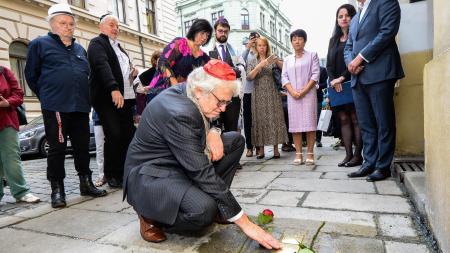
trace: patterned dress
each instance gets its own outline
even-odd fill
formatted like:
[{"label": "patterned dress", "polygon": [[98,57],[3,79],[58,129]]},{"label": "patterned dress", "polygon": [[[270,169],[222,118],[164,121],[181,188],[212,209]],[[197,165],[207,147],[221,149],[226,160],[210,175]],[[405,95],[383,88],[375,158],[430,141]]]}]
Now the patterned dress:
[{"label": "patterned dress", "polygon": [[[317,53],[305,51],[302,57],[298,58],[293,55],[286,57],[283,64],[282,75],[282,80],[283,86],[289,82],[295,90],[299,91],[306,86],[310,79],[319,82],[320,72],[320,67]],[[288,106],[289,128],[289,132],[294,133],[316,131],[317,127],[317,102],[316,87],[313,87],[302,99],[294,99],[288,92]]]},{"label": "patterned dress", "polygon": [[[165,47],[159,59],[157,69],[153,78],[149,85],[150,86],[149,95],[150,99],[157,95],[163,90],[171,86],[170,81],[171,76],[176,77],[179,83],[186,81],[188,75],[192,72],[194,68],[205,65],[211,58],[204,52],[202,50],[201,53],[198,57],[194,57],[190,48],[188,45],[188,40],[185,38],[176,38]],[[165,74],[167,69],[169,71],[170,75]]]},{"label": "patterned dress", "polygon": [[[282,105],[282,101],[280,93],[275,88],[272,69],[275,65],[274,63],[263,68],[260,73],[258,73],[254,80],[254,89],[251,102],[252,120],[252,130],[251,134],[252,144],[256,146],[273,145],[284,143],[288,141],[287,133]],[[247,68],[247,74],[253,70],[259,62],[255,57],[249,61]]]}]

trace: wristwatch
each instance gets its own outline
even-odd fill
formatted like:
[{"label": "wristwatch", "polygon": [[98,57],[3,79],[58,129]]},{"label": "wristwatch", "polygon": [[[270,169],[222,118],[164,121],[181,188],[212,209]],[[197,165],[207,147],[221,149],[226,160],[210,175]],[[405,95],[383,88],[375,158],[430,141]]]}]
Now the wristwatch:
[{"label": "wristwatch", "polygon": [[220,128],[216,127],[212,127],[211,129],[210,127],[210,131],[217,132],[220,136],[222,132],[222,130]]}]

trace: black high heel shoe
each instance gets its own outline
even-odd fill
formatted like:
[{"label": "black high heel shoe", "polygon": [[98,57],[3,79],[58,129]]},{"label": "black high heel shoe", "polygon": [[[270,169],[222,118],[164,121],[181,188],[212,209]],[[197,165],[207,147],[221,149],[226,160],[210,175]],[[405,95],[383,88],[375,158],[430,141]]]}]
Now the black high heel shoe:
[{"label": "black high heel shoe", "polygon": [[357,166],[362,165],[362,160],[361,158],[357,158],[353,159],[353,157],[351,160],[344,164],[346,165],[343,166],[348,167],[353,167]]},{"label": "black high heel shoe", "polygon": [[351,159],[352,158],[346,159],[348,158],[344,158],[344,160],[339,163],[338,162],[338,167],[348,167],[346,165]]}]

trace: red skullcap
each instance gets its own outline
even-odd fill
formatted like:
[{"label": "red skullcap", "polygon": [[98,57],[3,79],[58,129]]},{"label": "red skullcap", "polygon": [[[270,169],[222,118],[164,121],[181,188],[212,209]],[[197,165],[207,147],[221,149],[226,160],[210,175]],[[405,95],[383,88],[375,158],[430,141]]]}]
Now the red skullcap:
[{"label": "red skullcap", "polygon": [[208,63],[203,66],[203,69],[210,75],[219,79],[228,81],[232,81],[236,80],[236,74],[232,68],[226,63],[220,60],[215,59],[211,59]]}]

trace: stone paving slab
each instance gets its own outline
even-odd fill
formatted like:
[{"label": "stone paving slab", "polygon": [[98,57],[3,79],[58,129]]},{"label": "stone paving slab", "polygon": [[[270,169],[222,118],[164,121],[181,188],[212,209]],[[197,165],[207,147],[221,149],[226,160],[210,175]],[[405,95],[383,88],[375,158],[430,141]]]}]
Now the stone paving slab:
[{"label": "stone paving slab", "polygon": [[314,166],[298,165],[294,165],[291,163],[289,164],[269,164],[264,166],[264,167],[260,170],[264,172],[271,171],[275,171],[284,172],[288,171],[292,172],[305,171],[310,171],[314,169],[316,167]]},{"label": "stone paving slab", "polygon": [[126,201],[122,201],[123,195],[123,191],[121,190],[116,190],[118,191],[111,192],[107,195],[103,197],[98,198],[96,201],[88,201],[78,204],[72,206],[71,208],[89,210],[97,211],[112,212],[118,212],[125,209],[130,207],[130,206]]},{"label": "stone paving slab", "polygon": [[323,235],[319,235],[315,249],[316,249],[316,252],[323,253],[384,253],[383,241],[369,238],[365,238],[342,236],[334,236],[326,234],[321,234]]},{"label": "stone paving slab", "polygon": [[376,225],[374,219],[374,215],[369,213],[348,211],[328,210],[297,207],[283,207],[267,205],[251,204],[241,204],[242,207],[246,213],[253,216],[257,216],[263,210],[267,208],[271,209],[274,213],[276,218],[284,218],[297,219],[318,221],[322,221],[355,225],[368,226],[376,228]]},{"label": "stone paving slab", "polygon": [[67,208],[54,212],[50,213],[41,217],[25,221],[12,227],[17,228],[26,229],[38,232],[49,233],[68,236],[90,240],[96,240],[111,232],[116,230],[132,221],[137,219],[137,216],[133,215],[91,211],[71,208]]},{"label": "stone paving slab", "polygon": [[401,213],[409,213],[411,209],[407,199],[397,196],[392,196],[369,194],[334,193],[332,192],[313,192],[308,195],[302,206],[304,207],[325,208],[340,210],[346,210],[363,211],[378,212]]},{"label": "stone paving slab", "polygon": [[320,178],[327,179],[344,180],[364,180],[364,182],[366,178],[364,177],[360,177],[350,178],[347,176],[348,172],[349,171],[329,171],[331,172],[327,172]]},{"label": "stone paving slab", "polygon": [[386,253],[430,253],[430,252],[426,246],[421,244],[402,243],[400,242],[386,241],[385,243],[386,249]]},{"label": "stone paving slab", "polygon": [[255,203],[263,197],[267,192],[267,190],[263,189],[238,189],[233,188],[231,191],[239,203]]},{"label": "stone paving slab", "polygon": [[[68,252],[72,253],[87,252],[92,253],[90,252],[100,253],[107,252],[109,253],[124,252],[122,248],[109,245],[102,245],[89,241],[51,235],[29,231],[18,230],[18,229],[5,228],[5,229],[0,230],[0,243],[2,250],[9,249],[2,252],[29,253],[34,253],[38,252],[41,253]],[[14,235],[12,240],[10,235]]]},{"label": "stone paving slab", "polygon": [[315,171],[324,172],[340,172],[349,173],[358,169],[357,167],[353,168],[339,167],[335,165],[316,165]]},{"label": "stone paving slab", "polygon": [[327,155],[329,156],[321,155],[317,161],[316,160],[316,165],[322,165],[337,166],[337,164],[341,162],[344,158],[344,156],[340,155]]},{"label": "stone paving slab", "polygon": [[279,178],[289,178],[306,179],[318,179],[322,176],[323,172],[307,171],[290,171],[288,172],[282,172]]},{"label": "stone paving slab", "polygon": [[320,179],[307,179],[285,178],[277,178],[269,185],[269,189],[283,190],[298,191],[302,191],[335,192],[358,193],[375,193],[375,189],[372,183],[364,182],[366,181],[348,180],[342,180]]},{"label": "stone paving slab", "polygon": [[392,180],[387,180],[375,182],[376,187],[379,194],[388,195],[403,195],[403,193],[400,188],[395,181],[391,179]]},{"label": "stone paving slab", "polygon": [[280,191],[270,191],[269,193],[262,198],[259,202],[261,204],[268,205],[289,206],[296,207],[300,200],[304,195],[306,193],[302,192],[298,192]]},{"label": "stone paving slab", "polygon": [[240,172],[238,177],[235,177],[231,186],[231,188],[264,188],[277,177],[278,177],[280,173],[278,172]]},{"label": "stone paving slab", "polygon": [[396,238],[409,237],[417,237],[417,234],[413,226],[414,226],[410,216],[404,215],[380,215],[378,219],[382,235]]}]

